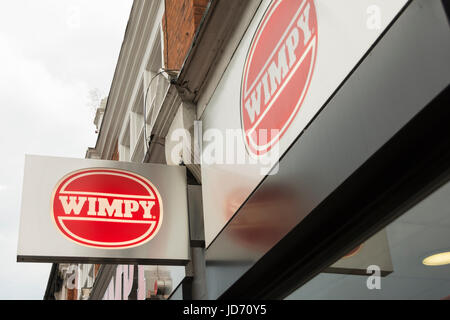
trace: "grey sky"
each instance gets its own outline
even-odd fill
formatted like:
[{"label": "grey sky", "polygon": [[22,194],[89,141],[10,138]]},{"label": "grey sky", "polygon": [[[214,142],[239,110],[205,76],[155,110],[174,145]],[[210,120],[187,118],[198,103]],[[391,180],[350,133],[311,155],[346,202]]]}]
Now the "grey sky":
[{"label": "grey sky", "polygon": [[133,0],[17,0],[0,2],[0,145],[2,154],[0,160],[0,299],[42,299],[51,264],[19,264],[15,262],[24,160],[24,154],[37,154],[83,158],[87,147],[95,145],[96,139],[92,108],[88,107],[90,90],[97,88],[102,95],[107,95],[109,90]]}]

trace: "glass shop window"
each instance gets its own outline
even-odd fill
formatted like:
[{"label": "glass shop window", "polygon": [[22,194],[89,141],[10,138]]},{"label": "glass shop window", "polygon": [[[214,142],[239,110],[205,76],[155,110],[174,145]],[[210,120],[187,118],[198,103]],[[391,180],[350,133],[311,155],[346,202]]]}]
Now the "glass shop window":
[{"label": "glass shop window", "polygon": [[403,215],[364,243],[357,247],[310,281],[291,294],[285,299],[360,299],[364,300],[377,299],[450,299],[450,183],[447,183],[408,211]]}]

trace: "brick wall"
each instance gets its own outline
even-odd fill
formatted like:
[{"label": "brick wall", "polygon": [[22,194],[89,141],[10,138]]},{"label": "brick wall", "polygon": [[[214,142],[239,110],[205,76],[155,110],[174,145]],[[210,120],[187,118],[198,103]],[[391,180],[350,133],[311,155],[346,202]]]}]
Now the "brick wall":
[{"label": "brick wall", "polygon": [[169,69],[174,69],[179,70],[182,66],[192,42],[193,38],[202,18],[209,0],[165,0],[165,7],[166,9],[162,24],[163,24],[164,40],[164,51],[165,67]]},{"label": "brick wall", "polygon": [[118,161],[119,159],[119,152],[118,147],[119,145],[117,140],[115,147],[113,155],[111,160],[113,160]]},{"label": "brick wall", "polygon": [[78,290],[76,289],[67,289],[67,296],[66,300],[78,300]]}]

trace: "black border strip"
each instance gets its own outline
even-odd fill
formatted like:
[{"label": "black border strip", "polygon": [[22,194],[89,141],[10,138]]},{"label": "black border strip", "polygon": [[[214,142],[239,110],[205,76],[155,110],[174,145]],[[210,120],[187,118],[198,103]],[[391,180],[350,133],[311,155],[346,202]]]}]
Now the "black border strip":
[{"label": "black border strip", "polygon": [[189,262],[189,260],[175,259],[149,259],[127,258],[115,258],[93,257],[80,257],[60,256],[56,257],[52,256],[39,256],[17,255],[17,262],[44,263],[63,263],[86,264],[126,264],[131,265],[135,264],[144,265],[155,265],[178,266],[186,266]]},{"label": "black border strip", "polygon": [[444,8],[444,10],[447,16],[447,18],[449,22],[450,25],[450,1],[448,0],[442,0],[442,4]]}]

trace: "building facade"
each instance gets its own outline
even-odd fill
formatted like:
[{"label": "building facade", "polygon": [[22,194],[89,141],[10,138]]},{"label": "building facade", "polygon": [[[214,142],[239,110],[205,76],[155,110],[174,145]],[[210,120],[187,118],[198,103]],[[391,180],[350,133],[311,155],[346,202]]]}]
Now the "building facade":
[{"label": "building facade", "polygon": [[450,293],[449,264],[429,266],[426,259],[434,254],[450,252],[450,216],[448,211],[450,142],[447,125],[449,119],[450,39],[448,2],[439,0],[345,1],[306,0],[290,1],[264,0],[164,0],[155,1],[135,0],[133,5],[107,102],[97,113],[96,122],[99,132],[96,146],[87,151],[86,158],[182,165],[188,168],[188,183],[201,189],[202,205],[199,237],[191,230],[191,262],[186,266],[98,265],[53,265],[45,298],[66,299],[147,299],[312,298],[335,299],[358,298],[446,298]]}]

